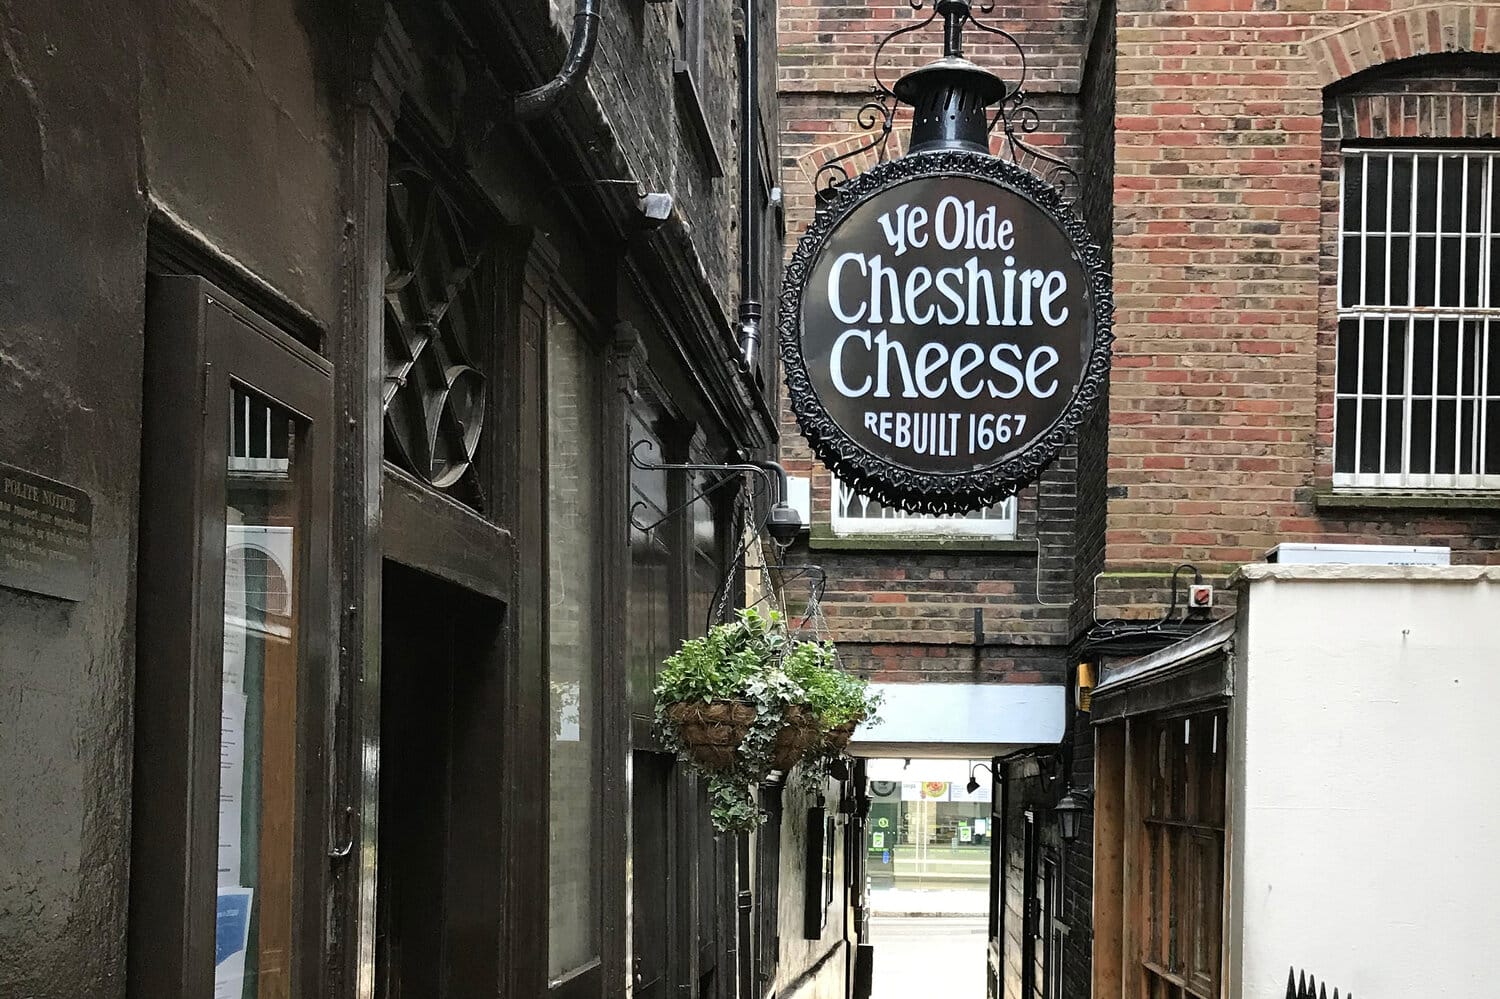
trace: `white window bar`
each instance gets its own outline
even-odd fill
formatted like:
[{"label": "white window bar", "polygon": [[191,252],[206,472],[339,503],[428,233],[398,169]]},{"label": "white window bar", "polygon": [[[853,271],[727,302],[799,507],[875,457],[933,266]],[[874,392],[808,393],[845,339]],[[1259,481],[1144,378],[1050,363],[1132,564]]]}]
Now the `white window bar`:
[{"label": "white window bar", "polygon": [[228,465],[230,470],[239,473],[266,473],[280,476],[290,471],[290,458],[285,454],[276,454],[277,450],[286,451],[273,443],[277,434],[286,434],[288,429],[284,421],[276,417],[271,403],[237,386],[232,389],[234,402],[231,407]]},{"label": "white window bar", "polygon": [[1500,489],[1500,343],[1500,293],[1500,201],[1493,190],[1500,149],[1376,147],[1345,149],[1340,196],[1334,486],[1347,488]]},{"label": "white window bar", "polygon": [[959,536],[1010,539],[1016,536],[1016,501],[1012,496],[999,503],[968,514],[943,516],[914,513],[897,508],[884,506],[872,498],[859,494],[832,475],[832,505],[831,528],[836,535],[868,535]]}]

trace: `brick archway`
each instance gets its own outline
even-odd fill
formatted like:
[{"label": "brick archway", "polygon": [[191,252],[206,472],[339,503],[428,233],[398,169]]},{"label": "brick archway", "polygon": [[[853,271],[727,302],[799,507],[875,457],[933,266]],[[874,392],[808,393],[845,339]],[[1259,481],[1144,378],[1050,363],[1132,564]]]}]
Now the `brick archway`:
[{"label": "brick archway", "polygon": [[1418,6],[1367,18],[1311,39],[1305,43],[1305,51],[1320,85],[1325,87],[1377,65],[1420,55],[1465,52],[1500,53],[1500,4],[1443,3]]}]

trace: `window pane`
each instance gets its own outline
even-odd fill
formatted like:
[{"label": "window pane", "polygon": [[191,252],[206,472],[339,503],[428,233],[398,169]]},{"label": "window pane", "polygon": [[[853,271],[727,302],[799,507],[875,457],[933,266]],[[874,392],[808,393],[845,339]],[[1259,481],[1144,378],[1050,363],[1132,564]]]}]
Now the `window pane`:
[{"label": "window pane", "polygon": [[1397,233],[1408,233],[1411,227],[1413,162],[1409,156],[1397,155],[1394,160],[1391,173],[1392,197],[1390,227],[1391,231]]},{"label": "window pane", "polygon": [[1362,191],[1363,169],[1363,156],[1356,154],[1345,159],[1343,202],[1343,227],[1345,232],[1359,232],[1363,229]]},{"label": "window pane", "polygon": [[1462,206],[1464,187],[1464,157],[1448,155],[1443,158],[1440,173],[1439,211],[1441,231],[1445,233],[1460,233],[1462,224]]},{"label": "window pane", "polygon": [[1419,236],[1415,242],[1414,304],[1418,306],[1430,306],[1434,304],[1436,284],[1437,252],[1436,238],[1429,236]]},{"label": "window pane", "polygon": [[1460,303],[1460,280],[1463,273],[1463,263],[1462,257],[1463,241],[1458,237],[1443,237],[1440,241],[1440,293],[1439,304],[1445,307],[1457,307]]},{"label": "window pane", "polygon": [[1435,323],[1431,320],[1413,320],[1413,335],[1412,393],[1417,396],[1431,396],[1433,391],[1433,357],[1435,342]]},{"label": "window pane", "polygon": [[1377,320],[1368,320],[1363,323],[1362,342],[1362,363],[1359,382],[1361,394],[1379,394],[1383,376],[1383,366],[1385,350],[1383,336],[1383,323]]},{"label": "window pane", "polygon": [[1459,355],[1459,323],[1452,320],[1442,320],[1438,324],[1437,387],[1439,396],[1450,396],[1456,394],[1458,383]]},{"label": "window pane", "polygon": [[[1500,308],[1500,237],[1490,239],[1488,259],[1488,305],[1492,308]],[[1494,200],[1500,204],[1500,192],[1497,192]]]},{"label": "window pane", "polygon": [[1487,339],[1487,348],[1484,356],[1485,378],[1485,394],[1494,397],[1500,397],[1500,323],[1486,321],[1484,325]]},{"label": "window pane", "polygon": [[1387,338],[1385,390],[1387,394],[1399,396],[1405,391],[1406,333],[1406,320],[1392,319],[1387,323]]},{"label": "window pane", "polygon": [[1478,437],[1476,421],[1478,410],[1476,403],[1472,400],[1462,400],[1459,404],[1457,433],[1458,437],[1458,473],[1463,474],[1472,474],[1476,473],[1475,462]]},{"label": "window pane", "polygon": [[1482,451],[1484,464],[1483,473],[1491,475],[1500,474],[1500,403],[1492,401],[1486,404],[1484,420],[1484,441]]},{"label": "window pane", "polygon": [[1483,231],[1484,191],[1486,187],[1489,157],[1468,157],[1467,178],[1466,182],[1467,200],[1464,216],[1466,232],[1477,233]]},{"label": "window pane", "polygon": [[1388,275],[1387,268],[1387,237],[1381,235],[1366,237],[1365,251],[1366,255],[1363,304],[1382,305],[1387,303],[1386,291]]},{"label": "window pane", "polygon": [[1382,451],[1381,420],[1382,415],[1381,402],[1373,400],[1360,402],[1361,410],[1359,472],[1370,473],[1380,471],[1380,463]]},{"label": "window pane", "polygon": [[1433,156],[1420,156],[1417,163],[1417,231],[1430,233],[1435,231],[1437,223],[1437,158]]},{"label": "window pane", "polygon": [[1336,391],[1340,394],[1350,394],[1356,390],[1358,366],[1358,341],[1359,319],[1344,319],[1339,322],[1336,361],[1337,368],[1336,379]]},{"label": "window pane", "polygon": [[1413,400],[1411,408],[1411,421],[1410,470],[1411,474],[1429,474],[1433,471],[1431,446],[1432,432],[1433,404],[1426,400]]},{"label": "window pane", "polygon": [[1464,246],[1463,272],[1464,276],[1462,303],[1465,307],[1477,307],[1481,305],[1482,282],[1481,259],[1484,240],[1477,237],[1468,237],[1463,240]]},{"label": "window pane", "polygon": [[1015,499],[1009,498],[998,503],[966,514],[948,515],[920,514],[882,505],[879,501],[859,493],[833,478],[831,483],[832,525],[835,531],[842,534],[901,534],[934,536],[957,534],[997,537],[1014,537],[1016,524]]},{"label": "window pane", "polygon": [[599,797],[596,725],[600,603],[597,590],[599,545],[602,541],[597,488],[601,479],[596,380],[590,350],[573,323],[558,313],[552,321],[547,352],[549,609],[549,677],[552,711],[549,830],[549,978],[556,979],[587,964],[599,955],[600,894],[596,803]]},{"label": "window pane", "polygon": [[1388,159],[1386,154],[1371,154],[1368,158],[1368,180],[1366,190],[1365,215],[1367,232],[1383,232],[1386,228],[1388,216],[1387,207],[1387,185]]},{"label": "window pane", "polygon": [[291,993],[297,751],[298,609],[295,569],[298,538],[295,425],[288,412],[255,392],[237,387],[231,391],[227,484],[218,825],[215,996],[250,999]]},{"label": "window pane", "polygon": [[1476,321],[1465,321],[1462,325],[1462,346],[1459,379],[1459,389],[1461,394],[1471,396],[1477,394],[1479,388],[1477,381],[1479,365],[1482,359],[1483,339],[1483,325]]},{"label": "window pane", "polygon": [[1391,305],[1406,306],[1411,303],[1411,253],[1412,243],[1409,237],[1404,235],[1392,240],[1390,247],[1390,275],[1389,300]]},{"label": "window pane", "polygon": [[1384,462],[1381,471],[1390,474],[1402,472],[1402,455],[1405,426],[1403,422],[1404,404],[1401,400],[1392,400],[1385,403],[1385,429]]},{"label": "window pane", "polygon": [[1359,303],[1362,287],[1360,283],[1361,252],[1362,238],[1355,236],[1344,237],[1342,242],[1343,246],[1341,266],[1341,306],[1350,307]]},{"label": "window pane", "polygon": [[1433,459],[1433,471],[1439,474],[1453,474],[1456,469],[1455,453],[1457,440],[1457,401],[1440,399],[1436,404],[1436,449]]},{"label": "window pane", "polygon": [[1335,427],[1335,473],[1351,473],[1354,469],[1354,452],[1355,410],[1356,402],[1352,399],[1340,399],[1336,404]]}]

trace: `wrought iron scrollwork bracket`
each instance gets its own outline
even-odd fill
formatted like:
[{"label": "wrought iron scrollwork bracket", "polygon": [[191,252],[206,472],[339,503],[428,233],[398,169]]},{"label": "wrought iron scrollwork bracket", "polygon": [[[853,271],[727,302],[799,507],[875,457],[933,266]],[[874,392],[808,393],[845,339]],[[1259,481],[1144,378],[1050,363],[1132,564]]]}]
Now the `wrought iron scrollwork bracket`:
[{"label": "wrought iron scrollwork bracket", "polygon": [[740,480],[741,476],[755,476],[765,483],[768,496],[780,498],[785,488],[778,489],[778,485],[785,480],[785,474],[775,462],[714,464],[704,463],[661,463],[644,461],[638,453],[643,446],[655,449],[650,439],[643,438],[632,444],[630,458],[632,466],[643,471],[670,471],[720,473],[722,477],[707,487],[695,492],[687,499],[648,524],[641,523],[637,518],[638,511],[650,508],[649,504],[638,500],[630,509],[630,525],[646,534],[729,483]]},{"label": "wrought iron scrollwork bracket", "polygon": [[[1066,161],[1026,140],[1040,128],[1040,113],[1029,102],[1027,90],[1028,67],[1025,48],[1011,33],[974,15],[994,12],[995,0],[977,0],[963,4],[963,10],[944,16],[960,29],[965,25],[1008,42],[1015,50],[1020,63],[1015,81],[1005,80],[1005,96],[998,104],[988,126],[990,135],[1000,128],[1004,139],[1001,154],[1016,165],[1036,175],[1058,189],[1064,205],[1074,204],[1081,190],[1078,172]],[[885,81],[880,60],[888,45],[900,38],[920,31],[934,23],[946,5],[938,0],[906,0],[913,11],[930,10],[926,16],[887,34],[876,46],[870,70],[875,83],[872,96],[856,111],[855,121],[863,131],[873,133],[867,141],[822,163],[814,177],[813,185],[820,204],[830,201],[840,186],[852,179],[849,162],[875,149],[879,160],[883,162],[900,104],[893,86]]]}]

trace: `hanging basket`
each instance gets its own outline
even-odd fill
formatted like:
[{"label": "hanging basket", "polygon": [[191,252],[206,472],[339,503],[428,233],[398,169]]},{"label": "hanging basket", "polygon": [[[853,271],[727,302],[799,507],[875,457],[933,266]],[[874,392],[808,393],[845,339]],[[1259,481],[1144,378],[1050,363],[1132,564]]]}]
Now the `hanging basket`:
[{"label": "hanging basket", "polygon": [[825,746],[835,751],[841,752],[846,749],[856,729],[865,720],[862,715],[830,729],[826,736]]},{"label": "hanging basket", "polygon": [[684,748],[696,763],[706,771],[721,771],[731,769],[736,761],[736,752],[755,720],[757,712],[753,703],[737,700],[675,702],[665,707],[665,717],[675,725]]},{"label": "hanging basket", "polygon": [[773,747],[771,760],[773,769],[788,771],[824,738],[814,714],[801,705],[790,705],[787,709],[784,726],[778,733]]}]

